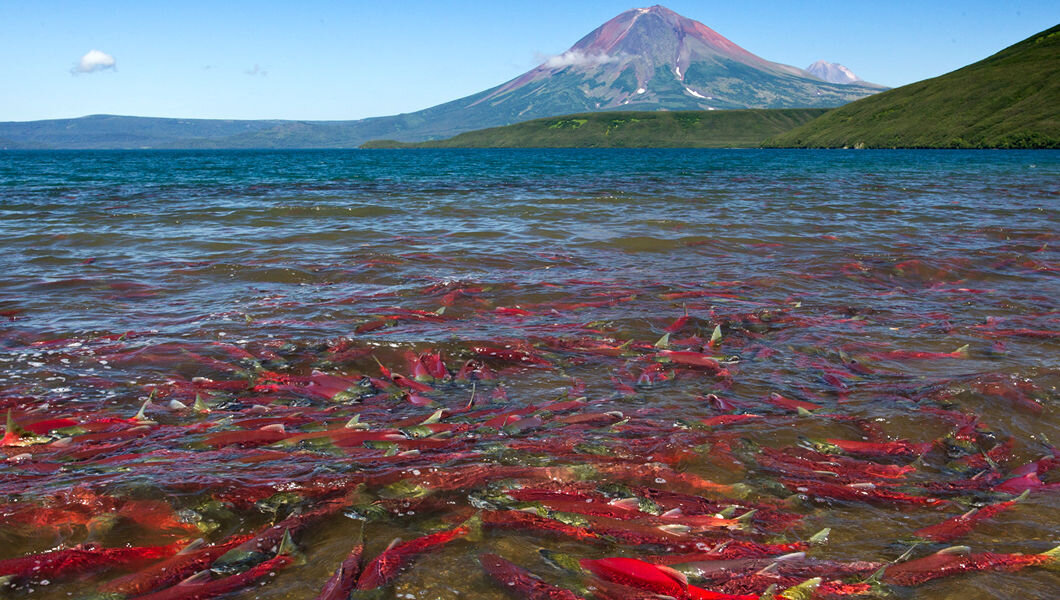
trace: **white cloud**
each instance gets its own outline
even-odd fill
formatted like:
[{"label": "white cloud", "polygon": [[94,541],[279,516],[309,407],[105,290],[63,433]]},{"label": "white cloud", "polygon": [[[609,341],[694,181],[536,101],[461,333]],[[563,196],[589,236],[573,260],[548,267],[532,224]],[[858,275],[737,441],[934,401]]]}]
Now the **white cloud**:
[{"label": "white cloud", "polygon": [[570,66],[587,67],[593,67],[621,60],[623,56],[611,56],[604,54],[588,54],[578,50],[569,50],[561,54],[548,57],[543,63],[543,66],[550,68],[561,68]]},{"label": "white cloud", "polygon": [[90,73],[108,69],[116,69],[116,61],[114,57],[108,54],[98,50],[92,49],[80,58],[80,60],[71,70],[72,74],[86,73]]}]

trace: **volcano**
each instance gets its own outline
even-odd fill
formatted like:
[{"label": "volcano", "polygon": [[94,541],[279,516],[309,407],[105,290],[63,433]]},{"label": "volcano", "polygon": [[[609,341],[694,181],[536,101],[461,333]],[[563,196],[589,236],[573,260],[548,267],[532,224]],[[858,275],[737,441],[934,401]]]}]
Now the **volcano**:
[{"label": "volcano", "polygon": [[519,119],[598,110],[695,110],[761,108],[834,107],[886,89],[866,82],[838,86],[796,67],[768,61],[749,52],[708,27],[659,5],[626,11],[591,32],[563,54],[551,58],[529,72],[486,93],[469,104],[468,109],[482,105],[519,107]]}]

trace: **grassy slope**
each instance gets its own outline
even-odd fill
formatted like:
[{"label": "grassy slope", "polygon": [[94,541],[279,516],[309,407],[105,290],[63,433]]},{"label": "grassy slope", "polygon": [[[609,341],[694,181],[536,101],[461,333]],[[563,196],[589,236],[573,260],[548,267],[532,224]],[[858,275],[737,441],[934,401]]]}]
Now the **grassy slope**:
[{"label": "grassy slope", "polygon": [[586,113],[539,119],[507,126],[467,132],[448,139],[406,144],[387,140],[368,142],[363,148],[515,148],[570,147],[618,148],[631,147],[756,147],[764,139],[805,123],[825,113],[827,109],[780,109],[770,110],[611,112]]},{"label": "grassy slope", "polygon": [[1018,148],[1060,148],[1060,29],[1059,25],[1010,47],[986,59],[945,75],[894,89],[838,108],[812,122],[767,140],[765,145],[779,147],[847,147]]}]

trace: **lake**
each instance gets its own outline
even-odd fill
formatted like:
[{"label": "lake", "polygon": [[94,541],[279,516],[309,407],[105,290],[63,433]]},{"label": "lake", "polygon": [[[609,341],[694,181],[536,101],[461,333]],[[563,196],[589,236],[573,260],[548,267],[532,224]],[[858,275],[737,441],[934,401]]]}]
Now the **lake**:
[{"label": "lake", "polygon": [[[212,580],[261,574],[233,598],[313,598],[362,537],[366,564],[397,538],[407,541],[359,582],[383,598],[509,598],[492,554],[580,597],[639,597],[570,561],[627,557],[676,567],[701,589],[754,596],[821,576],[817,597],[873,597],[870,575],[900,598],[1052,598],[1060,579],[1038,556],[1060,545],[1060,359],[1060,153],[1035,151],[535,150],[377,150],[369,151],[24,151],[0,153],[0,406],[10,415],[0,476],[0,574],[10,573],[9,597],[66,598],[97,589],[133,598],[127,573],[153,591],[175,583],[153,579],[152,565],[199,537],[219,556],[256,535],[261,547],[202,560],[187,576],[213,565]],[[44,575],[5,560],[42,552],[44,561],[81,554]],[[974,560],[935,559],[933,566],[912,562],[952,546],[967,546]],[[277,560],[276,523],[289,532],[298,550]],[[725,576],[703,572],[703,560],[736,559]],[[611,578],[648,590],[629,574]],[[811,559],[774,560],[797,550]],[[809,539],[828,527],[827,541]]]}]

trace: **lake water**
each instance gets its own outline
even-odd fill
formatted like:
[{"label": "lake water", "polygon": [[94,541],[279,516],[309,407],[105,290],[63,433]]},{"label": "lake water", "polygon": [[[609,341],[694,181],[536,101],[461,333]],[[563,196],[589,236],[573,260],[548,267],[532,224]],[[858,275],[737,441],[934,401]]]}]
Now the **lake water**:
[{"label": "lake water", "polygon": [[[813,558],[886,563],[964,544],[974,552],[1042,554],[1060,542],[1060,461],[1043,460],[1060,440],[1060,154],[1046,151],[445,150],[437,151],[0,152],[0,407],[31,434],[8,437],[0,473],[0,560],[88,543],[109,547],[183,544],[199,536],[216,545],[299,514],[311,514],[291,532],[304,560],[273,572],[236,598],[313,598],[363,532],[367,561],[398,537],[407,540],[449,529],[478,513],[484,527],[413,558],[374,594],[399,598],[509,598],[479,564],[479,554],[494,553],[586,598],[600,585],[589,574],[553,567],[539,549],[583,559],[623,556],[649,559],[742,543],[797,543],[830,526],[829,540],[805,550]],[[1060,585],[1056,572],[1031,566],[1016,572],[974,571],[890,590],[900,598],[1052,598]],[[10,597],[68,598],[145,567],[107,560],[97,568],[68,568],[60,576],[15,578]],[[1007,502],[1027,488],[1030,495],[949,540],[912,542],[918,530],[971,510]],[[815,573],[789,577],[757,568],[741,581],[689,581],[708,589],[760,594],[773,577],[780,590]],[[697,513],[716,514],[756,513],[725,529],[688,527]],[[822,567],[825,580],[863,581],[868,575],[841,577]],[[245,570],[253,561],[216,571],[217,578]],[[575,504],[618,507],[596,513]],[[516,525],[531,510],[538,521]]]}]

